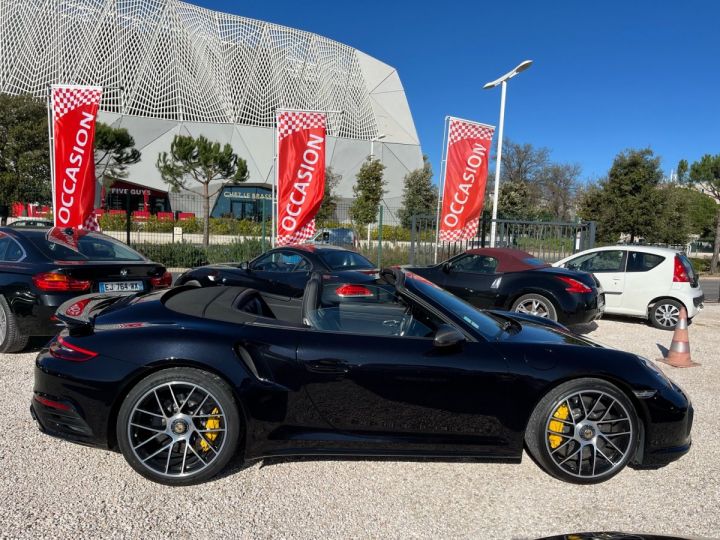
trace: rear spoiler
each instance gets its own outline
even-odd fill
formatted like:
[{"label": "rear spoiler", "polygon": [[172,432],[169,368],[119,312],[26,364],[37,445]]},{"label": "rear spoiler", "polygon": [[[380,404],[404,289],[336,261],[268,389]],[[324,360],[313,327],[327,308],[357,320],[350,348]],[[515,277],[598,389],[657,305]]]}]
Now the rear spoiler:
[{"label": "rear spoiler", "polygon": [[64,323],[68,328],[71,334],[75,335],[91,333],[94,326],[95,318],[103,311],[110,306],[121,300],[128,300],[136,296],[136,293],[104,293],[100,294],[94,293],[76,297],[63,303],[57,310],[55,315],[57,319]]}]

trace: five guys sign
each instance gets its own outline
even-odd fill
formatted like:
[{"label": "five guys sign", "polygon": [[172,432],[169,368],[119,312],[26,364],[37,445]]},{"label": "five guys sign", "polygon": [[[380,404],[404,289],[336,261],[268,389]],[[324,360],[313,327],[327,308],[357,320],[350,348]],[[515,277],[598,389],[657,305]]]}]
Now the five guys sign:
[{"label": "five guys sign", "polygon": [[448,139],[439,240],[449,242],[471,239],[477,234],[479,221],[483,206],[491,144],[495,127],[455,118],[449,118]]},{"label": "five guys sign", "polygon": [[326,117],[323,113],[304,111],[279,111],[277,115],[277,179],[278,183],[277,204],[277,245],[284,245],[302,242],[315,236],[315,217],[323,199],[325,186],[325,153]]},{"label": "five guys sign", "polygon": [[94,139],[96,118],[102,91],[100,87],[82,86],[52,85],[51,94],[54,145],[53,150],[54,179],[53,177],[54,221],[56,226],[65,227],[98,228],[94,217],[95,185]]}]

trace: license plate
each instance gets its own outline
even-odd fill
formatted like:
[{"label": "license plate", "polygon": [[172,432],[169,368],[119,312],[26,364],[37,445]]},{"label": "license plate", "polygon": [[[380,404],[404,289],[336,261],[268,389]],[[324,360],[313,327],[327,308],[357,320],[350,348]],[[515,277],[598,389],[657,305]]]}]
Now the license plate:
[{"label": "license plate", "polygon": [[121,281],[119,282],[100,282],[99,287],[100,292],[139,292],[143,291],[143,281]]}]

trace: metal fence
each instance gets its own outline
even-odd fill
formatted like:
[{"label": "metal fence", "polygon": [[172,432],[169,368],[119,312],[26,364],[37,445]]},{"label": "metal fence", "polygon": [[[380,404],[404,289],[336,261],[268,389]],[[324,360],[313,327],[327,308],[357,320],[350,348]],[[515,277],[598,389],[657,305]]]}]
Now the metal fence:
[{"label": "metal fence", "polygon": [[[263,199],[242,201],[229,212],[218,213],[214,210],[214,200],[210,205],[208,246],[204,245],[204,202],[201,196],[190,193],[171,194],[165,208],[151,207],[141,195],[128,196],[121,201],[116,197],[100,210],[99,223],[104,233],[129,244],[146,256],[171,268],[185,268],[211,263],[250,260],[271,246],[271,205]],[[484,214],[475,237],[468,241],[438,244],[436,253],[436,218],[430,215],[404,217],[397,200],[382,200],[374,224],[358,224],[352,217],[352,200],[339,200],[332,209],[315,221],[320,242],[324,231],[344,229],[343,239],[379,266],[411,264],[426,265],[441,261],[467,249],[490,245],[491,220]],[[594,246],[594,223],[570,223],[497,220],[496,246],[522,249],[549,262],[558,260],[574,252]],[[52,218],[49,206],[41,202],[8,204],[8,220]]]}]

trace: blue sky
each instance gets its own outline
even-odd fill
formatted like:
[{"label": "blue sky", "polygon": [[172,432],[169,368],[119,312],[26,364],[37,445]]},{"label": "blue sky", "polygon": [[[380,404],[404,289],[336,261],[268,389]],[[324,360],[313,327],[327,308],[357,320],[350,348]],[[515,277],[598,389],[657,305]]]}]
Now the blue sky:
[{"label": "blue sky", "polygon": [[666,175],[682,157],[692,161],[707,153],[720,153],[720,42],[716,28],[720,17],[720,1],[622,1],[588,2],[567,0],[496,2],[461,0],[438,2],[344,2],[340,0],[236,2],[228,0],[190,0],[202,6],[311,31],[351,45],[395,67],[401,76],[424,152],[428,154],[439,176],[444,116],[451,115],[497,125],[501,91],[481,89],[484,83],[503,74],[524,59],[533,59],[534,65],[509,83],[504,134],[515,141],[549,148],[555,161],[580,163],[584,180],[604,176],[618,151],[631,147],[651,147],[661,158]]}]

